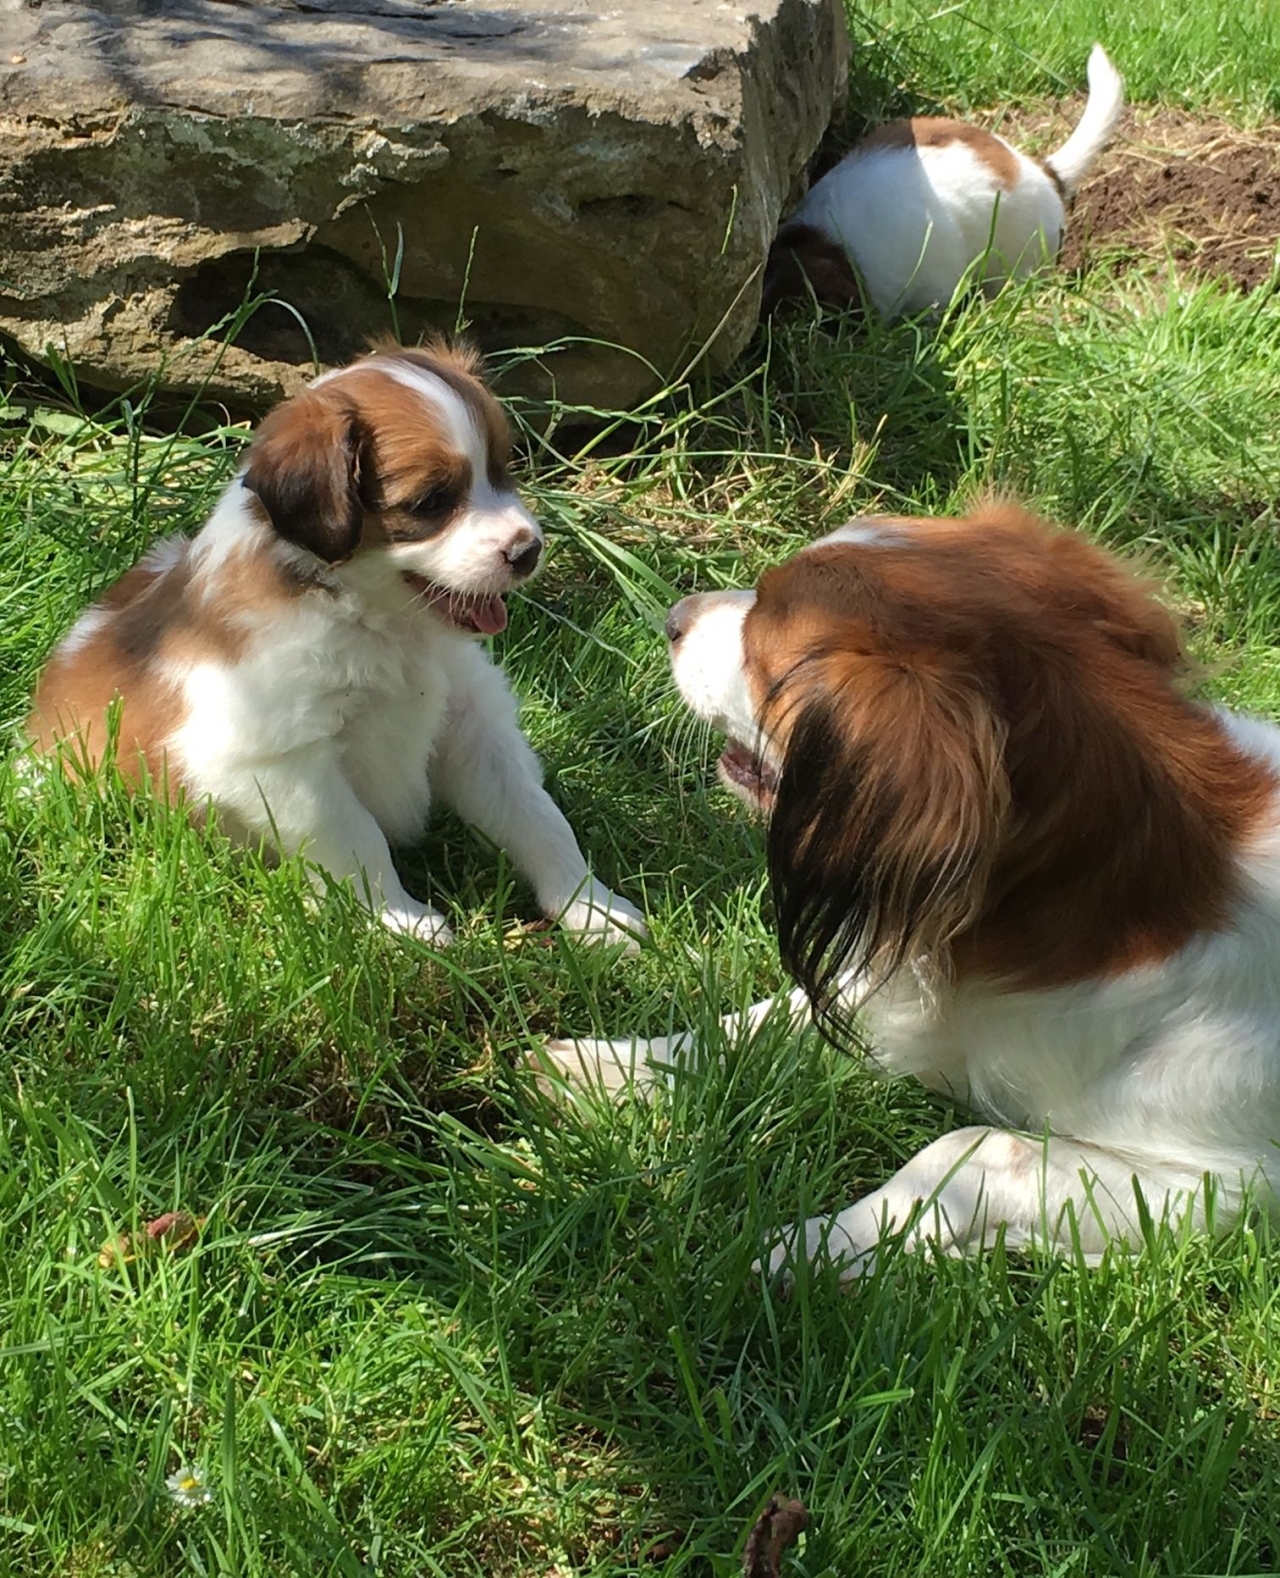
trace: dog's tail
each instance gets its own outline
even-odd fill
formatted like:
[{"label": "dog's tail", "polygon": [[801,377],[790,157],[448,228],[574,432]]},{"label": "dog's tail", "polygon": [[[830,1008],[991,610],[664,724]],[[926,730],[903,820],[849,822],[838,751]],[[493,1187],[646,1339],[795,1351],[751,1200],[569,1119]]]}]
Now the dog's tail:
[{"label": "dog's tail", "polygon": [[1084,112],[1076,128],[1063,146],[1045,159],[1045,165],[1060,183],[1066,196],[1072,197],[1112,135],[1124,107],[1123,81],[1100,44],[1094,44],[1089,58],[1087,70],[1089,92]]}]

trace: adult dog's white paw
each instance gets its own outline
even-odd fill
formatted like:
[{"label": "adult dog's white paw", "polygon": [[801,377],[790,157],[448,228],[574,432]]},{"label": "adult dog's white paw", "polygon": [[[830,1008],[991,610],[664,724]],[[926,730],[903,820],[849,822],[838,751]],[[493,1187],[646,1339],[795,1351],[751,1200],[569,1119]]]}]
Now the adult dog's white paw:
[{"label": "adult dog's white paw", "polygon": [[649,935],[645,918],[637,908],[593,879],[589,879],[559,915],[561,926],[582,940],[596,944],[623,945],[624,954],[631,957],[639,952],[640,942]]},{"label": "adult dog's white paw", "polygon": [[766,1258],[756,1261],[752,1269],[758,1275],[764,1275],[789,1287],[793,1282],[798,1263],[802,1259],[813,1265],[830,1264],[838,1270],[841,1285],[857,1281],[869,1271],[874,1263],[878,1239],[874,1233],[869,1239],[853,1236],[841,1222],[847,1212],[833,1217],[815,1216],[800,1224],[793,1224],[782,1230]]},{"label": "adult dog's white paw", "polygon": [[542,1077],[539,1082],[548,1087],[554,1083],[602,1091],[611,1095],[635,1085],[644,1086],[651,1079],[645,1061],[650,1044],[640,1040],[618,1041],[580,1038],[547,1040],[544,1046],[530,1055],[530,1062]]}]

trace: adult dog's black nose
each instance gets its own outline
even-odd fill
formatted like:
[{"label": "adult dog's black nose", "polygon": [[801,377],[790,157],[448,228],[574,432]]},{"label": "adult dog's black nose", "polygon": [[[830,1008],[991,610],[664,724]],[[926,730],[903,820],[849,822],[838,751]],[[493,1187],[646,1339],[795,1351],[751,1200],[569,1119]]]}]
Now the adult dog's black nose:
[{"label": "adult dog's black nose", "polygon": [[668,641],[673,644],[677,643],[686,632],[691,621],[690,599],[686,598],[677,603],[669,610],[665,624],[665,630]]},{"label": "adult dog's black nose", "polygon": [[542,542],[531,533],[520,533],[505,550],[504,555],[513,573],[517,576],[523,578],[531,575],[538,565],[542,548]]}]

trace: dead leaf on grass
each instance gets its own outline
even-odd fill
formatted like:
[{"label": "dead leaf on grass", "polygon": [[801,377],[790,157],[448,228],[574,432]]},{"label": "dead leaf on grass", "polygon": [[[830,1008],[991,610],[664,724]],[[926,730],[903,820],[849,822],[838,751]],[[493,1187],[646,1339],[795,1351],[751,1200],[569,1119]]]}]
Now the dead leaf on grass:
[{"label": "dead leaf on grass", "polygon": [[207,1219],[179,1211],[164,1214],[146,1223],[138,1233],[118,1235],[107,1241],[99,1252],[98,1263],[104,1270],[131,1263],[160,1249],[173,1255],[193,1248]]},{"label": "dead leaf on grass", "polygon": [[743,1578],[779,1578],[781,1558],[786,1548],[795,1541],[808,1525],[809,1515],[804,1505],[799,1501],[775,1495],[771,1497],[756,1522],[747,1540],[743,1556]]}]

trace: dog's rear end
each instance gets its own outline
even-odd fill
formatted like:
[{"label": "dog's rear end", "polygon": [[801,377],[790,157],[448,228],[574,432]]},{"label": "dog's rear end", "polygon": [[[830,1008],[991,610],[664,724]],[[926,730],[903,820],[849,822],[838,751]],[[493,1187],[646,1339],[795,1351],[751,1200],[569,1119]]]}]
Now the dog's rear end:
[{"label": "dog's rear end", "polygon": [[812,188],[778,233],[767,260],[762,291],[762,313],[768,315],[789,299],[811,296],[822,306],[837,311],[866,303],[888,316],[945,306],[966,279],[991,290],[1056,258],[1064,232],[1066,207],[1112,135],[1123,108],[1123,83],[1101,46],[1095,45],[1088,64],[1089,96],[1080,121],[1066,143],[1040,165],[993,133],[955,120],[927,118],[893,121],[874,130]]}]

